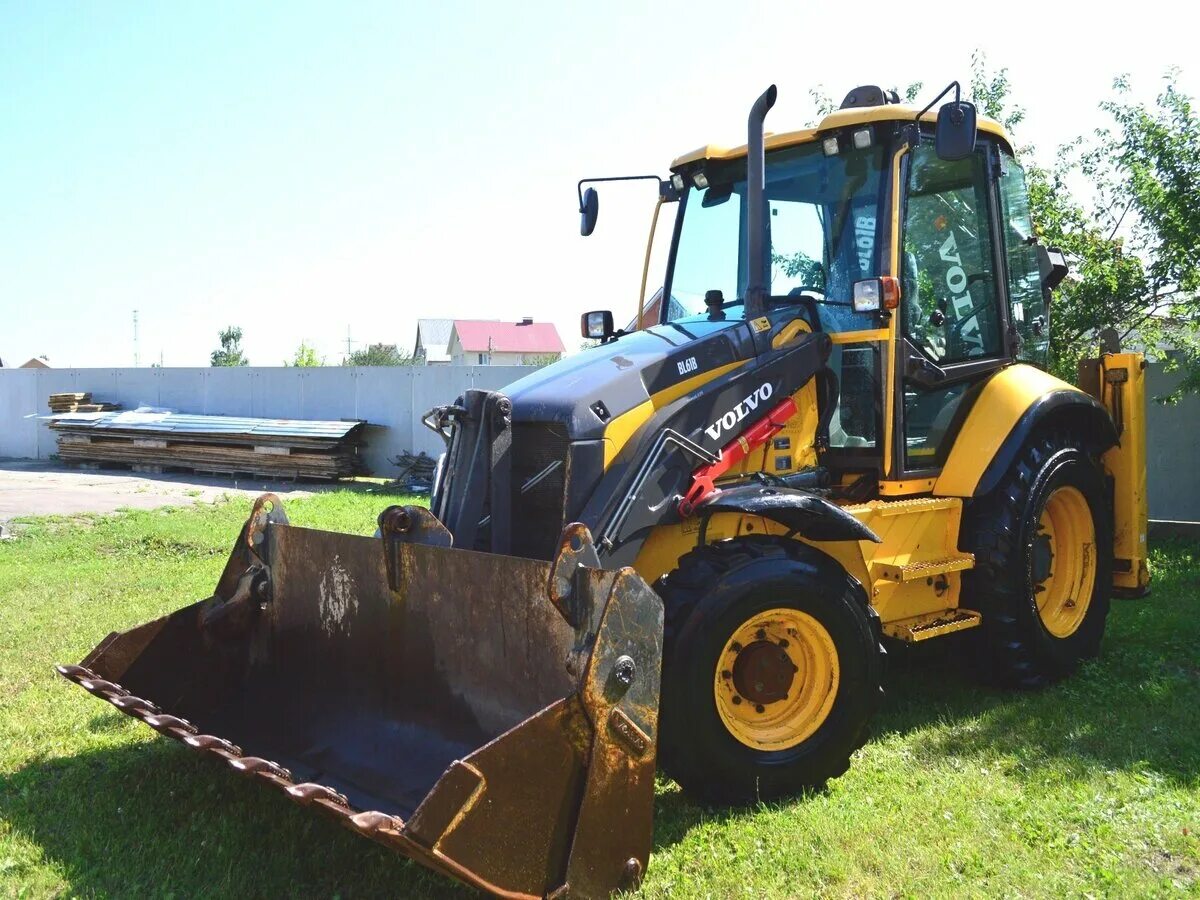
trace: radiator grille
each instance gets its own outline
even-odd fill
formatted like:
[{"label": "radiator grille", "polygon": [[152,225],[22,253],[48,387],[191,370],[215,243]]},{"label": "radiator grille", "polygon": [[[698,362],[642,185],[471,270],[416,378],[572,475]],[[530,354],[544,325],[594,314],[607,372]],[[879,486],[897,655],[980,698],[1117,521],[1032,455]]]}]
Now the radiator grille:
[{"label": "radiator grille", "polygon": [[[512,438],[512,514],[513,520],[512,551],[515,556],[548,560],[553,557],[563,525],[569,446],[569,440],[564,426],[550,423],[514,423]],[[522,494],[521,487],[543,473],[544,477]],[[557,462],[551,472],[546,470]]]}]

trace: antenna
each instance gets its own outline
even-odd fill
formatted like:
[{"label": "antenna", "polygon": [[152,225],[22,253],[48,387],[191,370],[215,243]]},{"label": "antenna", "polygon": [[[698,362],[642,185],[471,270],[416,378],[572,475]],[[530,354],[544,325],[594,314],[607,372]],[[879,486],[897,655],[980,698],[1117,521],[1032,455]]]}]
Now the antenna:
[{"label": "antenna", "polygon": [[132,317],[133,321],[134,362],[134,367],[139,367],[139,346],[138,323],[138,310],[134,309]]}]

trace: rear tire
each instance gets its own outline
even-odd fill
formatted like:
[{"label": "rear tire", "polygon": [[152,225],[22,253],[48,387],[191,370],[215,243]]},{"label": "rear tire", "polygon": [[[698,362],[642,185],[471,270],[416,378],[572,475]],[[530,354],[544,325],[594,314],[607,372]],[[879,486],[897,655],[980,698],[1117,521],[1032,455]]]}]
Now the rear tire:
[{"label": "rear tire", "polygon": [[784,538],[755,535],[698,547],[681,558],[676,569],[658,584],[666,615],[659,750],[661,767],[691,796],[705,803],[729,805],[783,797],[816,787],[848,770],[851,754],[868,739],[868,722],[880,705],[885,652],[881,644],[879,623],[860,585],[834,560],[809,546]]},{"label": "rear tire", "polygon": [[1081,661],[1098,655],[1108,612],[1111,587],[1112,525],[1105,478],[1098,460],[1069,433],[1047,433],[1034,438],[993,492],[969,507],[963,545],[977,557],[974,569],[964,573],[964,605],[977,609],[985,618],[974,636],[982,675],[986,681],[1014,687],[1035,688],[1071,674]]}]

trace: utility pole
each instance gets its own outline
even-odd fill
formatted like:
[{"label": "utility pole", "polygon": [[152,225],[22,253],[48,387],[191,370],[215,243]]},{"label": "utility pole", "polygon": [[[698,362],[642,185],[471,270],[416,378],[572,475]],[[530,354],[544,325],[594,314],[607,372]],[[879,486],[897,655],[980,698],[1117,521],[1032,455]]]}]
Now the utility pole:
[{"label": "utility pole", "polygon": [[135,308],[133,311],[133,330],[134,352],[134,367],[138,367],[139,363],[139,347],[138,324],[138,312]]},{"label": "utility pole", "polygon": [[346,352],[346,359],[348,363],[350,360],[352,350],[351,349],[352,342],[351,337],[351,328],[349,323],[347,327]]}]

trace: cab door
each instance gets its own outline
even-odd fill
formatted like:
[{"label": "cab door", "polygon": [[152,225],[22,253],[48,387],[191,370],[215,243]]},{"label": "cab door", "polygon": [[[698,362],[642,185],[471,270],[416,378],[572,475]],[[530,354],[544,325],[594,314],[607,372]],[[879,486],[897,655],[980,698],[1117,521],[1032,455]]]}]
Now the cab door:
[{"label": "cab door", "polygon": [[909,155],[900,255],[902,287],[896,375],[903,389],[897,393],[895,415],[901,439],[893,442],[892,471],[914,489],[928,484],[941,468],[972,397],[971,388],[1011,360],[1005,269],[998,218],[996,175],[999,169],[998,147],[982,140],[974,154],[962,160],[940,160],[930,140],[914,148]]}]

